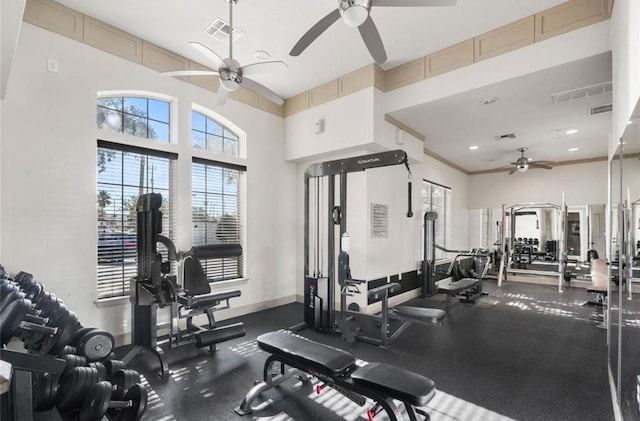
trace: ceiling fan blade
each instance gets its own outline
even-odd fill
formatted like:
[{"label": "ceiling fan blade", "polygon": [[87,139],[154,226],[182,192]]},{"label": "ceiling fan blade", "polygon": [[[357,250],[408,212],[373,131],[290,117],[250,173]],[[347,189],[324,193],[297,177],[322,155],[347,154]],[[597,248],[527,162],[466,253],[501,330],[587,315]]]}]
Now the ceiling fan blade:
[{"label": "ceiling fan blade", "polygon": [[509,175],[515,174],[514,173],[518,170],[515,168],[511,170],[508,174]]},{"label": "ceiling fan blade", "polygon": [[223,105],[224,105],[229,94],[229,91],[228,91],[221,86],[218,88],[217,97],[217,104],[222,106]]},{"label": "ceiling fan blade", "polygon": [[374,0],[373,6],[392,7],[427,7],[450,6],[455,6],[458,0]]},{"label": "ceiling fan blade", "polygon": [[222,58],[215,52],[204,45],[198,42],[190,42],[189,44],[205,56],[212,62],[215,63],[215,69],[219,69],[220,67],[224,67],[225,65],[224,59]]},{"label": "ceiling fan blade", "polygon": [[292,56],[298,56],[319,36],[341,17],[340,13],[338,9],[335,9],[319,21],[307,31],[293,47],[289,54]]},{"label": "ceiling fan blade", "polygon": [[387,59],[387,57],[384,46],[377,28],[370,15],[368,16],[365,22],[358,27],[363,40],[375,62],[378,64],[384,63]]},{"label": "ceiling fan blade", "polygon": [[268,61],[266,62],[260,62],[246,65],[239,68],[243,76],[244,75],[249,75],[264,72],[271,72],[284,70],[288,69],[288,65],[282,61]]},{"label": "ceiling fan blade", "polygon": [[268,99],[278,105],[283,105],[284,101],[282,98],[272,91],[259,83],[247,78],[243,77],[241,85],[251,90]]},{"label": "ceiling fan blade", "polygon": [[180,70],[178,71],[172,71],[160,72],[159,75],[164,76],[201,76],[214,75],[218,75],[219,73],[215,71],[195,70]]},{"label": "ceiling fan blade", "polygon": [[548,169],[552,169],[553,167],[549,165],[538,163],[533,163],[533,162],[529,164],[530,169],[531,168],[535,168]]}]

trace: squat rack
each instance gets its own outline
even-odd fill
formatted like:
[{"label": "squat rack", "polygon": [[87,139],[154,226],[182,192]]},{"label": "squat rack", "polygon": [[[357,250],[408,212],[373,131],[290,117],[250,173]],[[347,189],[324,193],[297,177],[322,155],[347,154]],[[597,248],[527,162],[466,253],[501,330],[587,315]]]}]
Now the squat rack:
[{"label": "squat rack", "polygon": [[[563,292],[563,284],[566,268],[566,240],[568,217],[567,219],[568,210],[563,192],[561,205],[549,203],[532,203],[516,204],[508,207],[502,206],[502,216],[501,231],[502,235],[500,246],[502,250],[502,254],[498,279],[498,286],[501,286],[507,272],[516,273],[547,275],[552,274],[558,276],[558,292]],[[539,271],[524,269],[512,269],[515,238],[515,222],[517,213],[526,209],[554,209],[558,211],[559,218],[558,222],[560,234],[558,245],[558,272]],[[509,216],[509,227],[510,235],[508,239],[508,256],[505,256],[504,246],[507,242],[505,223],[508,214]]]}]

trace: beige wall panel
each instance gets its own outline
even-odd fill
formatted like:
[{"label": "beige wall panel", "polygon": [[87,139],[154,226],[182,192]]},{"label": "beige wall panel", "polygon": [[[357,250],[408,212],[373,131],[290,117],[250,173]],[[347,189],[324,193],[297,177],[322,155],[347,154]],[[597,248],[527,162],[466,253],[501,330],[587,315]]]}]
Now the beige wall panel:
[{"label": "beige wall panel", "polygon": [[340,78],[339,79],[339,96],[343,96],[374,86],[374,79],[375,65],[371,64],[354,71]]},{"label": "beige wall panel", "polygon": [[258,105],[258,95],[254,92],[241,86],[235,91],[230,93],[229,97],[233,99],[252,106],[257,107]]},{"label": "beige wall panel", "polygon": [[535,27],[535,42],[539,41],[592,24],[608,18],[609,14],[610,0],[570,0],[570,1],[544,11],[535,15],[536,22]]},{"label": "beige wall panel", "polygon": [[84,30],[84,43],[137,63],[142,64],[142,40],[116,28],[89,17],[85,15]]},{"label": "beige wall panel", "polygon": [[392,69],[388,70],[386,73],[386,91],[390,91],[425,79],[425,59],[423,56],[422,58],[415,60]]},{"label": "beige wall panel", "polygon": [[336,79],[314,88],[309,91],[309,102],[311,107],[317,106],[324,103],[334,100],[338,98],[338,79]]},{"label": "beige wall panel", "polygon": [[373,66],[374,68],[374,86],[378,89],[384,92],[386,91],[386,73],[383,69],[378,66],[374,64]]},{"label": "beige wall panel", "polygon": [[285,117],[307,109],[310,107],[309,98],[309,91],[305,91],[293,97],[287,99],[284,104],[285,112]]},{"label": "beige wall panel", "polygon": [[474,42],[473,38],[468,40],[438,51],[430,55],[426,56],[426,78],[448,72],[467,65],[473,64],[474,60]]},{"label": "beige wall panel", "polygon": [[533,43],[535,38],[535,20],[534,16],[530,16],[479,36],[475,38],[475,58],[476,62],[508,52],[525,46]]},{"label": "beige wall panel", "polygon": [[284,118],[284,106],[280,106],[263,97],[258,95],[258,108],[276,115]]},{"label": "beige wall panel", "polygon": [[[195,85],[208,90],[215,92],[217,91],[220,85],[219,79],[217,75],[213,75],[211,76],[189,76],[188,78],[189,82]],[[195,62],[194,62],[189,61],[189,70],[212,70]]]},{"label": "beige wall panel", "polygon": [[143,40],[142,59],[142,64],[155,70],[160,71],[183,70],[187,70],[189,66],[189,60],[168,50],[167,50]]},{"label": "beige wall panel", "polygon": [[75,10],[68,8],[50,0],[27,0],[23,18],[24,21],[79,41],[83,41],[83,15]]}]

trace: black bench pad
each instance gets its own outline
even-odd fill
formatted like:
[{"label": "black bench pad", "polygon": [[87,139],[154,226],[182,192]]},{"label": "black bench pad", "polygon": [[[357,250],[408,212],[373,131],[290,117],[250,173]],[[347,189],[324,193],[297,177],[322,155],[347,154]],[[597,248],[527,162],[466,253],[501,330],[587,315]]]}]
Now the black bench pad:
[{"label": "black bench pad", "polygon": [[480,281],[475,278],[463,278],[459,280],[451,283],[447,285],[441,286],[437,289],[440,292],[452,294],[450,293],[456,293],[464,290],[468,288],[476,286]]},{"label": "black bench pad", "polygon": [[260,335],[257,339],[258,344],[261,349],[277,357],[287,358],[288,363],[294,361],[300,364],[291,364],[296,368],[305,370],[312,369],[331,376],[336,377],[344,374],[356,367],[355,357],[347,352],[337,348],[311,341],[307,339],[282,332],[270,332]]},{"label": "black bench pad", "polygon": [[431,379],[395,366],[382,363],[371,363],[357,369],[351,376],[354,382],[370,386],[380,391],[391,398],[410,403],[415,406],[422,406],[429,402],[436,393],[435,384]]},{"label": "black bench pad", "polygon": [[183,305],[194,308],[207,307],[217,305],[221,301],[241,296],[241,290],[231,290],[229,291],[213,292],[206,294],[194,295],[190,296],[181,294],[177,296],[178,302]]},{"label": "black bench pad", "polygon": [[428,324],[441,324],[446,312],[442,310],[438,309],[407,306],[397,306],[392,309],[392,314],[405,319],[412,319],[419,323]]}]

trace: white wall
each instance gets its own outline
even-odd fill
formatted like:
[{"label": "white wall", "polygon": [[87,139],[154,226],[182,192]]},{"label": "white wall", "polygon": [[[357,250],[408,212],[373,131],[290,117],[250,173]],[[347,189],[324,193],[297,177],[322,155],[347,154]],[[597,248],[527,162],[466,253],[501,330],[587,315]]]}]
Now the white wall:
[{"label": "white wall", "polygon": [[484,208],[498,208],[503,204],[508,206],[519,203],[544,202],[560,204],[562,200],[562,194],[564,190],[567,205],[603,204],[607,202],[607,178],[608,170],[606,161],[600,161],[591,163],[560,166],[555,167],[551,170],[535,169],[522,173],[516,173],[509,175],[505,172],[476,175],[470,176],[469,208],[473,209]]},{"label": "white wall", "polygon": [[616,0],[612,11],[611,24],[612,59],[613,71],[613,132],[610,143],[609,154],[613,154],[624,131],[627,123],[640,97],[640,3],[636,0]]},{"label": "white wall", "polygon": [[[295,293],[295,261],[282,257],[295,255],[295,165],[284,162],[284,127],[282,118],[231,100],[223,107],[215,106],[215,94],[177,80],[159,77],[154,71],[28,24],[23,23],[9,89],[2,106],[1,194],[2,198],[2,263],[12,272],[23,270],[31,272],[75,311],[83,323],[107,329],[117,334],[128,331],[129,309],[127,304],[100,310],[96,308],[96,256],[96,138],[103,135],[96,127],[96,91],[132,89],[161,93],[177,98],[179,137],[188,141],[165,147],[190,160],[189,110],[193,102],[219,113],[245,132],[248,146],[247,207],[247,244],[245,249],[249,281],[236,287],[242,289],[242,297],[234,300],[232,306],[248,311],[272,303],[291,300]],[[178,225],[190,228],[190,176],[187,164],[178,172]],[[60,73],[47,73],[46,64],[49,57],[59,60]],[[184,249],[190,246],[190,232],[178,236],[176,247]]]}]

